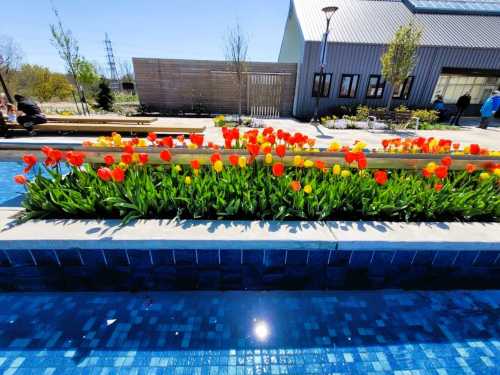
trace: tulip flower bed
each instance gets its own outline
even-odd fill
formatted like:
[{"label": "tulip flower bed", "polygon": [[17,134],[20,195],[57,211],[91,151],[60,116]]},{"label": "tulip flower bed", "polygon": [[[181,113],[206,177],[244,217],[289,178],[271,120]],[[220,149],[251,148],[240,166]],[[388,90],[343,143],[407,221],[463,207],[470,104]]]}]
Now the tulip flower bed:
[{"label": "tulip flower bed", "polygon": [[[225,219],[252,220],[266,219],[285,220],[377,220],[400,221],[500,221],[500,164],[496,163],[498,154],[475,145],[462,147],[449,141],[419,138],[410,140],[392,139],[382,141],[384,155],[390,158],[392,154],[420,154],[431,157],[422,168],[412,170],[371,167],[371,158],[378,150],[367,151],[365,143],[357,142],[350,147],[332,143],[328,151],[342,157],[331,163],[322,157],[323,152],[314,148],[315,141],[305,136],[266,129],[261,133],[253,130],[240,136],[238,130],[223,128],[225,147],[210,144],[205,148],[203,135],[192,135],[189,139],[168,137],[160,139],[153,133],[146,139],[123,140],[118,134],[99,139],[97,143],[86,143],[87,151],[70,151],[66,153],[47,147],[43,148],[44,166],[39,166],[37,157],[32,154],[24,155],[25,173],[37,167],[36,177],[29,182],[25,175],[16,176],[16,182],[26,186],[24,219],[39,218],[121,218],[125,223],[132,219],[143,218]],[[495,160],[482,164],[468,163],[458,169],[455,164],[464,155],[482,156]],[[178,150],[191,151],[189,160],[179,164],[173,157]],[[64,175],[60,169],[62,162],[70,166],[70,172]],[[44,167],[47,173],[40,173]]]}]

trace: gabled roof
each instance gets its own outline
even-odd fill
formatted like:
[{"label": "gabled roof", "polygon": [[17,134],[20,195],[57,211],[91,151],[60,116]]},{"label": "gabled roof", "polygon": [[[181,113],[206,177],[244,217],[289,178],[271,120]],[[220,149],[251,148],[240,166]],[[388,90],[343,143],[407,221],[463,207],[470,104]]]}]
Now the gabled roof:
[{"label": "gabled roof", "polygon": [[333,17],[328,41],[343,43],[379,44],[387,44],[392,38],[398,27],[411,21],[423,28],[422,46],[440,46],[500,49],[500,16],[482,15],[448,14],[414,13],[402,2],[398,0],[292,0],[292,5],[296,13],[305,41],[321,41],[326,25],[325,17],[321,10],[324,7],[333,5],[339,8]]}]

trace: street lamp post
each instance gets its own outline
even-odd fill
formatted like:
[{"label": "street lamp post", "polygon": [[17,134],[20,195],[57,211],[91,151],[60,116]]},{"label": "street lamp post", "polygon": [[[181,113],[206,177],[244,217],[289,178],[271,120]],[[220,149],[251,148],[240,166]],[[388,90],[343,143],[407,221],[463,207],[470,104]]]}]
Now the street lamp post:
[{"label": "street lamp post", "polygon": [[326,65],[326,57],[328,38],[331,20],[334,14],[338,9],[338,7],[334,6],[322,8],[323,13],[325,14],[326,20],[326,30],[324,34],[321,46],[320,57],[320,65],[319,80],[316,92],[316,101],[315,110],[313,118],[313,122],[319,123],[319,109],[320,101],[322,93],[326,79],[325,69]]}]

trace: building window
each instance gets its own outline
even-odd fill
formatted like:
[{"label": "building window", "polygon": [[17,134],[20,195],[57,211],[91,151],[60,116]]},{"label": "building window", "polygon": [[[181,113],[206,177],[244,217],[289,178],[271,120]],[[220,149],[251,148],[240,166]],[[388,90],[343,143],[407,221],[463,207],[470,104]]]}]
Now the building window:
[{"label": "building window", "polygon": [[343,74],[341,80],[339,93],[339,97],[342,98],[355,98],[357,94],[358,83],[359,81],[360,75],[356,74]]},{"label": "building window", "polygon": [[406,78],[404,82],[397,87],[396,87],[394,91],[393,96],[394,99],[407,100],[409,97],[414,80],[414,76],[410,76]]},{"label": "building window", "polygon": [[375,99],[379,99],[383,97],[385,86],[385,82],[381,76],[379,75],[370,75],[368,88],[367,91],[366,97],[368,98]]},{"label": "building window", "polygon": [[471,104],[481,104],[490,96],[492,92],[500,86],[500,77],[490,76],[472,76],[453,74],[442,74],[440,76],[434,92],[432,100],[434,100],[438,95],[442,95],[445,103],[450,104],[455,104],[460,96],[464,95],[468,91],[471,95]]},{"label": "building window", "polygon": [[315,73],[314,78],[313,88],[312,95],[314,97],[325,97],[323,98],[329,97],[330,93],[331,85],[332,73]]}]

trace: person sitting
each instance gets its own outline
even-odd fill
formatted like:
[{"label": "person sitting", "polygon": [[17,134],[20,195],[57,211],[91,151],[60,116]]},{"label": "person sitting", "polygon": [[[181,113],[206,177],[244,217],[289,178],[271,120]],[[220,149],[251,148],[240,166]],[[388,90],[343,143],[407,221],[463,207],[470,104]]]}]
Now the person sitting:
[{"label": "person sitting", "polygon": [[14,105],[10,103],[9,102],[6,106],[7,110],[7,122],[11,123],[15,123],[17,119],[16,109]]},{"label": "person sitting", "polygon": [[30,135],[35,135],[34,126],[46,123],[47,121],[45,116],[42,112],[39,106],[31,100],[21,95],[15,95],[14,97],[17,103],[18,115],[17,119],[18,123],[24,127],[28,131]]},{"label": "person sitting", "polygon": [[446,108],[445,104],[441,95],[438,95],[436,99],[433,104],[433,109],[438,112],[439,117],[439,121],[443,122],[447,120],[448,116],[448,111]]}]

